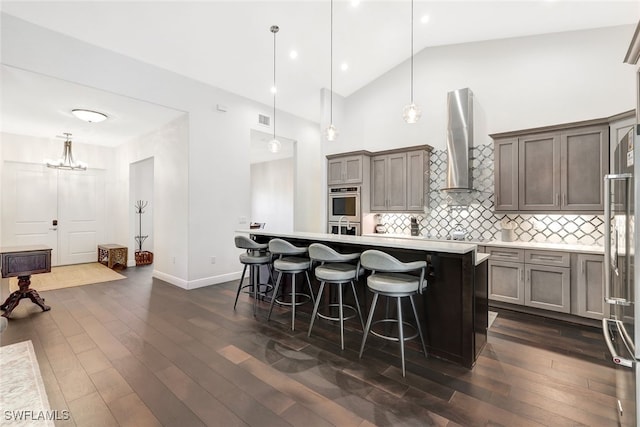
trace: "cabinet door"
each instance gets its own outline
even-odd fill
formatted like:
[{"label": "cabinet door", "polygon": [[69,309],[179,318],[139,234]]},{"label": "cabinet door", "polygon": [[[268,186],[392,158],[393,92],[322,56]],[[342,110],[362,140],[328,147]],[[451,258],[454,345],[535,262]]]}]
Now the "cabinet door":
[{"label": "cabinet door", "polygon": [[519,210],[529,210],[552,211],[560,209],[560,174],[560,137],[555,134],[543,134],[526,137],[520,137],[518,149],[519,161],[519,186],[518,190],[519,200]]},{"label": "cabinet door", "polygon": [[343,172],[345,163],[344,159],[340,158],[328,160],[328,170],[327,181],[328,185],[335,185],[343,183],[344,176]]},{"label": "cabinet door", "polygon": [[496,211],[514,211],[518,210],[518,141],[516,137],[511,139],[495,141],[494,148],[494,176],[495,208]]},{"label": "cabinet door", "polygon": [[604,302],[604,282],[603,267],[604,257],[600,255],[588,254],[578,254],[577,259],[578,263],[577,294],[578,292],[577,301],[578,305],[576,314],[585,317],[597,319],[601,319],[609,316],[609,305]]},{"label": "cabinet door", "polygon": [[538,308],[567,313],[570,313],[570,268],[566,267],[556,267],[537,265],[525,264],[525,305]]},{"label": "cabinet door", "polygon": [[362,156],[352,156],[344,158],[344,184],[354,184],[362,182],[363,168],[363,160]]},{"label": "cabinet door", "polygon": [[603,198],[603,179],[608,170],[609,158],[609,137],[608,126],[604,125],[577,129],[562,133],[561,142],[562,210],[576,210],[603,211],[604,207]]},{"label": "cabinet door", "polygon": [[408,211],[424,211],[425,189],[424,183],[425,179],[424,166],[424,151],[407,152],[407,196],[406,207]]},{"label": "cabinet door", "polygon": [[407,200],[406,196],[407,188],[407,168],[406,163],[407,157],[406,153],[388,154],[387,167],[387,191],[388,209],[394,211],[404,211],[407,207]]},{"label": "cabinet door", "polygon": [[499,301],[523,305],[525,300],[524,293],[524,282],[523,278],[524,272],[524,264],[520,263],[488,260],[488,285],[489,299]]},{"label": "cabinet door", "polygon": [[376,156],[371,158],[371,182],[370,205],[370,211],[387,211],[386,184],[386,174],[387,156]]}]

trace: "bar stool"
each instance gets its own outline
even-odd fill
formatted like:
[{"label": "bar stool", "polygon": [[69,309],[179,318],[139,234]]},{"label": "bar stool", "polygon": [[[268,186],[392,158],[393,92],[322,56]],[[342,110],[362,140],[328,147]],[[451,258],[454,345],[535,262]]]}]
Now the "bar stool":
[{"label": "bar stool", "polygon": [[[425,281],[426,261],[402,262],[387,253],[377,250],[368,250],[361,254],[361,266],[373,272],[367,279],[367,286],[374,294],[364,333],[359,355],[361,359],[369,331],[370,333],[384,339],[392,341],[399,341],[401,356],[403,378],[405,374],[405,354],[404,341],[414,338],[419,335],[422,344],[423,352],[427,356],[426,348],[413,298],[415,294],[421,293],[426,285]],[[380,319],[372,323],[377,302],[379,295],[396,298],[397,304],[397,319],[389,318]],[[404,326],[414,326],[403,320],[401,301],[402,297],[409,297],[415,318],[417,333],[408,337],[404,337]],[[371,326],[380,323],[387,323],[398,324],[398,336],[386,335],[372,330]],[[420,270],[420,277],[405,273]]]},{"label": "bar stool", "polygon": [[[320,286],[314,307],[308,333],[308,337],[310,337],[316,316],[328,320],[340,322],[341,349],[344,350],[344,321],[359,316],[361,324],[364,330],[364,324],[356,291],[354,282],[363,271],[359,262],[355,265],[348,262],[360,259],[360,253],[346,254],[341,254],[326,245],[318,243],[314,243],[309,246],[309,255],[312,261],[321,263],[315,270],[315,276],[320,282]],[[338,285],[338,304],[330,303],[326,305],[330,310],[333,306],[338,308],[338,317],[323,314],[319,312],[319,306],[321,301],[325,283],[334,284]],[[343,285],[350,282],[355,300],[356,307],[343,304]],[[352,310],[353,314],[347,317],[344,316],[344,309]]]},{"label": "bar stool", "polygon": [[[286,306],[291,306],[291,330],[295,330],[295,316],[296,306],[303,304],[311,300],[315,303],[315,300],[308,272],[311,263],[310,258],[300,256],[307,253],[307,247],[297,247],[282,239],[276,238],[269,241],[269,250],[273,256],[280,256],[272,262],[274,270],[278,272],[278,275],[275,286],[267,320],[270,320],[273,308],[274,302]],[[291,301],[287,302],[283,299],[278,299],[278,292],[283,274],[291,274],[292,279],[291,290]],[[296,274],[304,272],[306,277],[310,294],[296,292]],[[306,298],[302,301],[298,301],[298,297]]]},{"label": "bar stool", "polygon": [[[254,300],[254,316],[256,313],[256,309],[258,294],[264,296],[274,287],[270,284],[263,284],[259,283],[259,270],[261,265],[267,265],[271,283],[275,283],[271,270],[271,254],[267,252],[268,244],[260,244],[245,236],[235,236],[235,247],[242,249],[246,249],[246,253],[240,254],[239,258],[244,267],[238,287],[234,304],[235,311],[238,299],[241,290],[248,287],[252,289]],[[248,265],[250,269],[251,284],[242,285]],[[266,289],[260,290],[261,285]]]}]

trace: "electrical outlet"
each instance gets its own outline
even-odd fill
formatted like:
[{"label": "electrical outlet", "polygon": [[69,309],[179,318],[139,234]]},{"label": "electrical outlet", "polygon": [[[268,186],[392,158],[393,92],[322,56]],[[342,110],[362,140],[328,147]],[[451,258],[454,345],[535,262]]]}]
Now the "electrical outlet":
[{"label": "electrical outlet", "polygon": [[215,256],[211,256],[210,258],[210,262],[211,264],[215,264],[216,262],[216,258]]},{"label": "electrical outlet", "polygon": [[174,257],[176,256],[172,257],[172,263],[175,264],[176,262],[176,257]]},{"label": "electrical outlet", "polygon": [[245,216],[240,216],[238,219],[238,223],[241,224],[246,224],[247,222],[247,217]]}]

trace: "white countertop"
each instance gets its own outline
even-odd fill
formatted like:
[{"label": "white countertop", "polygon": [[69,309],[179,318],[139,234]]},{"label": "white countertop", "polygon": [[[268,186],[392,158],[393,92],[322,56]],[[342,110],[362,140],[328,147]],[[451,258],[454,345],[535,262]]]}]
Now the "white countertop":
[{"label": "white countertop", "polygon": [[448,253],[463,254],[475,251],[478,246],[474,243],[430,240],[421,238],[405,239],[407,238],[383,237],[372,235],[355,236],[320,233],[298,232],[271,232],[258,229],[254,230],[236,230],[236,233],[244,233],[275,237],[312,240],[323,242],[346,243],[360,245],[367,245],[384,247]]},{"label": "white countertop", "polygon": [[476,254],[476,258],[475,263],[476,266],[480,264],[486,260],[490,257],[490,254],[477,252]]},{"label": "white countertop", "polygon": [[604,247],[595,245],[586,245],[557,243],[535,242],[523,242],[519,241],[509,242],[495,240],[484,243],[480,243],[480,245],[492,247],[505,247],[527,249],[537,249],[561,251],[569,252],[582,253],[604,254]]},{"label": "white countertop", "polygon": [[481,246],[498,247],[506,247],[526,249],[537,249],[563,251],[569,252],[582,253],[604,254],[604,246],[558,243],[536,242],[525,242],[521,241],[507,242],[495,240],[485,242],[472,240],[468,241],[440,240],[432,239],[422,236],[412,236],[404,234],[397,234],[387,233],[385,234],[363,234],[363,236],[372,237],[397,239],[418,240],[436,242],[448,242],[452,244],[473,244]]}]

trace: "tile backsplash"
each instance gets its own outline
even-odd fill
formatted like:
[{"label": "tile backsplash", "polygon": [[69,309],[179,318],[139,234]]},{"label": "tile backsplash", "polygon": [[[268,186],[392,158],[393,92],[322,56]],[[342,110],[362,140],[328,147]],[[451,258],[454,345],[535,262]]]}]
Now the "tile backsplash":
[{"label": "tile backsplash", "polygon": [[515,223],[514,235],[517,241],[527,241],[595,245],[604,245],[604,215],[523,214],[514,214],[494,213],[493,144],[486,144],[472,148],[471,166],[475,191],[468,193],[444,193],[439,190],[445,186],[447,155],[445,150],[434,150],[431,154],[429,204],[428,214],[399,214],[389,213],[381,214],[381,222],[387,225],[387,233],[410,234],[410,217],[417,217],[421,235],[437,238],[447,238],[457,225],[466,231],[469,239],[478,240],[501,240],[501,221],[506,219]]}]

